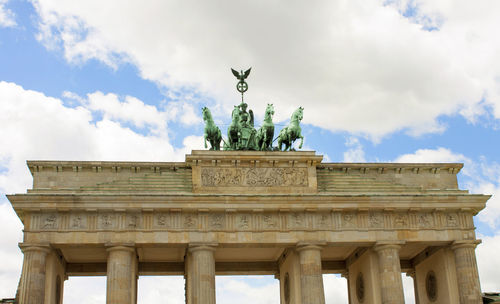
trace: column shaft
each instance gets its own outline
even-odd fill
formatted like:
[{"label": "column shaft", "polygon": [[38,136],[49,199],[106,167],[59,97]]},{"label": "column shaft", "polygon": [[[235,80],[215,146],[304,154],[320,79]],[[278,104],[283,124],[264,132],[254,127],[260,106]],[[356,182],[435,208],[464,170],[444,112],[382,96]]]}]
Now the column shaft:
[{"label": "column shaft", "polygon": [[190,260],[192,264],[189,275],[193,276],[188,280],[191,286],[187,286],[191,294],[190,298],[191,302],[190,304],[215,304],[216,300],[215,291],[215,259],[214,257],[215,247],[204,245],[197,245],[189,248],[189,252],[191,256]]},{"label": "column shaft", "polygon": [[107,277],[107,296],[106,300],[108,304],[136,304],[136,292],[137,277],[136,268],[137,266],[135,248],[127,246],[114,246],[108,248]]},{"label": "column shaft", "polygon": [[382,304],[399,304],[404,303],[404,295],[401,275],[401,271],[399,253],[401,246],[396,244],[377,244],[374,248],[378,255],[379,267],[380,281]]},{"label": "column shaft", "polygon": [[324,304],[325,302],[323,281],[321,263],[321,247],[316,245],[304,245],[298,247],[297,250],[299,254],[300,266],[302,304]]},{"label": "column shaft", "polygon": [[24,257],[23,266],[19,291],[19,304],[43,304],[45,299],[46,256],[50,251],[50,247],[46,245],[20,245],[20,246],[24,253]]},{"label": "column shaft", "polygon": [[477,241],[466,241],[464,242],[455,242],[452,247],[455,257],[455,261],[457,278],[460,304],[477,304],[482,303],[482,299],[475,252],[475,248],[478,243]]}]

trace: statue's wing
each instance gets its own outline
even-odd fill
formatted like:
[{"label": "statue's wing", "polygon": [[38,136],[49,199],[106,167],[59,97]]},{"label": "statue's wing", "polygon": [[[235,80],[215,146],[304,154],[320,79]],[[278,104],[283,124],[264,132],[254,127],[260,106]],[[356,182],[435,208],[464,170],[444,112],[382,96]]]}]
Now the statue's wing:
[{"label": "statue's wing", "polygon": [[234,76],[238,79],[240,79],[240,74],[235,70],[231,68],[231,70]]},{"label": "statue's wing", "polygon": [[249,76],[251,69],[250,67],[248,70],[244,72],[244,79],[245,79]]}]

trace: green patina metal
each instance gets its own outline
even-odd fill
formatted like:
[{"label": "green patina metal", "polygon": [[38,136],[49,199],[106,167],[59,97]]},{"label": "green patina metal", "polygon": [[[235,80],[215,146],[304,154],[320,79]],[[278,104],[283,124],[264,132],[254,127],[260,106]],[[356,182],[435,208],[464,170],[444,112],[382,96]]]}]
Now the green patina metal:
[{"label": "green patina metal", "polygon": [[215,124],[212,117],[210,110],[206,107],[201,109],[204,122],[205,120],[204,139],[204,145],[207,149],[207,139],[211,146],[210,150],[220,150],[220,145],[222,138],[221,132],[219,128]]},{"label": "green patina metal", "polygon": [[[274,108],[273,104],[267,104],[264,116],[264,122],[257,132],[255,128],[254,123],[254,115],[252,110],[248,109],[248,104],[244,102],[244,94],[248,89],[248,85],[245,80],[250,75],[251,67],[244,72],[231,69],[234,76],[239,80],[236,86],[242,97],[240,105],[234,106],[232,113],[232,119],[227,131],[227,141],[224,141],[223,150],[245,150],[266,151],[281,150],[284,143],[285,151],[293,150],[292,146],[294,141],[299,138],[302,139],[298,149],[302,148],[304,138],[301,134],[300,122],[303,118],[303,108],[299,107],[292,115],[290,123],[280,131],[279,136],[273,140],[275,127],[272,120],[274,113]],[[220,144],[222,140],[221,131],[215,124],[213,120],[209,109],[205,106],[202,110],[205,123],[204,138],[205,148],[207,148],[207,139],[211,145],[210,150],[220,150]],[[278,139],[278,147],[272,147],[273,142]]]}]

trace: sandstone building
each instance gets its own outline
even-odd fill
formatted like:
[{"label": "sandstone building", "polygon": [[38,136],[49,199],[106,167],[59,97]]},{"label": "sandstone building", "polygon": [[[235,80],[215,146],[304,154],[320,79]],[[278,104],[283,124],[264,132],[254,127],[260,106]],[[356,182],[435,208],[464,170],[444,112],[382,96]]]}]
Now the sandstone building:
[{"label": "sandstone building", "polygon": [[322,163],[322,156],[307,152],[195,151],[182,162],[123,162],[27,161],[33,177],[33,187],[24,194],[9,195],[8,198],[24,224],[24,241],[19,245],[25,255],[19,290],[20,304],[62,303],[63,283],[68,276],[107,275],[107,304],[136,304],[138,275],[185,275],[186,302],[215,304],[215,275],[234,274],[273,274],[280,282],[281,304],[324,304],[322,273],[340,273],[348,279],[349,303],[404,303],[401,273],[413,276],[417,303],[482,303],[475,253],[476,244],[473,216],[483,209],[489,196],[471,194],[458,188],[457,175],[463,164],[341,163]]}]

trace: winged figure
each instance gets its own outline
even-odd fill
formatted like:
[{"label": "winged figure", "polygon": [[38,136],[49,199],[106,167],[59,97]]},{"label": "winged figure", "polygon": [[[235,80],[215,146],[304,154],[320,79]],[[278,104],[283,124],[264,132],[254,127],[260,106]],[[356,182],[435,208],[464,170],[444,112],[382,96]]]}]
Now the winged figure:
[{"label": "winged figure", "polygon": [[244,72],[241,69],[241,72],[237,72],[237,71],[231,68],[231,70],[233,74],[236,78],[242,82],[249,76],[251,69],[252,68],[250,68]]}]

